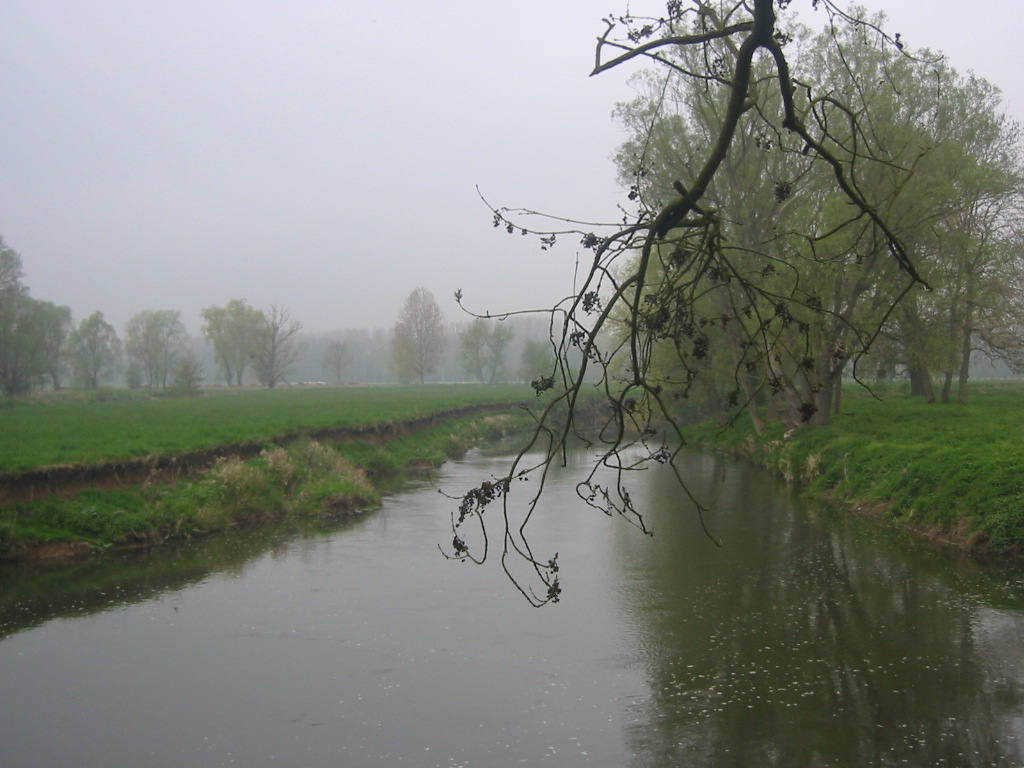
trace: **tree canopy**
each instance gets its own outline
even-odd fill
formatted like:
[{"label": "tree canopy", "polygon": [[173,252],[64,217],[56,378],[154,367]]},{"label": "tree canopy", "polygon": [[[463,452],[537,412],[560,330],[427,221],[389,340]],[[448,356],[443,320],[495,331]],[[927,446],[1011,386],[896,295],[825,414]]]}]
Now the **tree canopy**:
[{"label": "tree canopy", "polygon": [[[947,369],[983,336],[981,297],[1009,273],[1019,246],[1020,162],[1016,127],[1000,116],[992,87],[959,75],[929,52],[913,52],[884,29],[884,19],[825,0],[810,2],[825,30],[813,36],[790,17],[790,0],[670,0],[663,17],[609,16],[597,41],[594,74],[644,61],[654,66],[638,75],[639,99],[618,109],[630,136],[616,159],[628,191],[623,220],[598,229],[561,218],[556,228],[535,225],[539,213],[522,209],[492,208],[495,225],[512,233],[537,234],[546,249],[571,236],[590,254],[589,268],[573,291],[552,310],[557,361],[533,386],[547,398],[537,412],[537,429],[506,475],[466,494],[455,522],[451,557],[483,561],[490,547],[484,508],[505,496],[513,480],[535,473],[543,477],[576,436],[594,443],[599,460],[578,491],[587,503],[646,528],[625,482],[630,472],[653,460],[674,467],[696,401],[728,423],[746,411],[756,421],[778,419],[791,429],[827,420],[837,406],[842,377],[915,361],[914,347],[946,332]],[[502,514],[501,562],[528,599],[539,604],[558,598],[558,559],[535,556],[524,531],[541,497],[538,490],[522,517]],[[582,429],[577,415],[590,388],[598,392],[608,415],[597,437]],[[987,346],[992,350],[1014,347],[1006,318],[1019,293],[990,314],[1005,319]],[[597,481],[599,467],[616,469],[614,483]],[[514,560],[527,565],[525,577],[512,571]]]},{"label": "tree canopy", "polygon": [[97,389],[101,383],[110,381],[121,369],[122,347],[116,331],[105,319],[102,312],[97,311],[81,322],[76,329],[71,332],[69,339],[69,349],[74,380],[86,389]]},{"label": "tree canopy", "polygon": [[0,238],[0,392],[12,396],[26,394],[48,378],[54,389],[60,388],[65,365],[66,342],[71,328],[71,314],[67,307],[32,298],[27,288],[21,281],[23,274],[21,256]]},{"label": "tree canopy", "polygon": [[142,383],[152,389],[165,389],[172,369],[177,357],[183,350],[187,335],[178,310],[144,310],[132,316],[126,325],[124,350],[137,368]]},{"label": "tree canopy", "polygon": [[485,384],[494,384],[503,371],[505,364],[505,352],[514,335],[512,329],[504,322],[475,318],[461,335],[459,341],[459,357],[466,372],[479,382]]},{"label": "tree canopy", "polygon": [[243,299],[232,299],[224,307],[212,306],[203,309],[201,313],[204,323],[202,329],[204,335],[213,345],[215,358],[221,364],[227,386],[241,386],[246,368],[251,361],[264,325],[264,314],[253,308]]},{"label": "tree canopy", "polygon": [[404,302],[395,325],[392,340],[391,366],[395,374],[405,379],[423,384],[427,375],[434,371],[444,353],[445,335],[443,315],[432,293],[423,287],[412,290]]}]

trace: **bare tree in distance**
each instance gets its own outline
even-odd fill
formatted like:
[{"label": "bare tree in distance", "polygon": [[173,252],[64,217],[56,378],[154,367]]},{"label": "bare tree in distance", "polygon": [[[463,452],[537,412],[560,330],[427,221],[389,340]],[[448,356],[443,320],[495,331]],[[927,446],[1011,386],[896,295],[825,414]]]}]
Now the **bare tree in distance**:
[{"label": "bare tree in distance", "polygon": [[342,370],[349,365],[352,357],[348,345],[343,342],[336,340],[332,340],[328,345],[324,353],[322,364],[323,369],[327,372],[335,385],[340,385],[342,382]]},{"label": "bare tree in distance", "polygon": [[284,383],[298,359],[300,351],[295,337],[303,327],[300,321],[291,318],[289,310],[273,304],[269,310],[263,311],[263,322],[257,334],[252,354],[253,369],[260,383],[268,388],[273,389],[280,383]]},{"label": "bare tree in distance", "polygon": [[[667,200],[645,196],[642,157],[622,220],[602,227],[525,210],[490,206],[495,226],[511,233],[538,235],[544,250],[569,237],[590,253],[590,265],[570,294],[550,310],[556,360],[549,374],[532,382],[541,400],[534,431],[503,477],[490,479],[465,495],[454,519],[449,557],[483,563],[496,545],[491,521],[500,528],[501,565],[520,591],[535,606],[559,600],[558,558],[536,555],[524,532],[539,503],[549,469],[560,461],[571,439],[589,440],[598,454],[592,471],[577,487],[586,503],[648,530],[627,489],[628,474],[654,462],[669,466],[701,514],[706,507],[690,493],[676,461],[685,439],[677,404],[688,397],[710,354],[708,328],[729,328],[736,351],[734,377],[735,414],[754,399],[799,379],[806,384],[792,391],[808,399],[792,404],[807,423],[815,416],[814,392],[822,384],[792,347],[810,338],[822,316],[851,323],[804,288],[800,280],[834,259],[872,254],[873,269],[889,263],[896,269],[886,273],[886,310],[873,317],[874,326],[853,328],[855,346],[833,349],[837,362],[856,366],[899,301],[912,289],[930,289],[891,220],[904,182],[913,176],[915,157],[894,157],[875,135],[874,94],[896,92],[889,69],[896,64],[928,67],[905,51],[901,36],[886,34],[881,24],[825,0],[802,3],[824,15],[831,48],[826,64],[793,70],[787,49],[791,36],[777,14],[790,8],[790,0],[734,2],[669,0],[665,15],[609,17],[597,42],[594,75],[642,60],[661,68],[662,77],[693,80],[717,116],[713,134],[688,157],[691,174],[673,180]],[[731,227],[748,213],[741,209],[718,209],[706,197],[732,152],[757,150],[785,156],[795,170],[791,176],[768,179],[767,194],[780,206],[796,196],[805,178],[826,179],[836,213],[738,242],[730,237]],[[851,70],[846,48],[859,38],[871,38],[888,49],[867,81]],[[584,434],[577,419],[582,397],[595,380],[607,413],[597,438]],[[510,509],[507,494],[513,482],[537,475],[536,490],[522,514]],[[655,365],[655,352],[671,356],[673,365]],[[495,517],[484,512],[496,500],[504,507]],[[744,132],[753,139],[749,147],[737,145]],[[601,480],[603,469],[612,471],[613,481]],[[853,86],[836,90],[838,78]],[[714,293],[726,304],[705,300]]]}]

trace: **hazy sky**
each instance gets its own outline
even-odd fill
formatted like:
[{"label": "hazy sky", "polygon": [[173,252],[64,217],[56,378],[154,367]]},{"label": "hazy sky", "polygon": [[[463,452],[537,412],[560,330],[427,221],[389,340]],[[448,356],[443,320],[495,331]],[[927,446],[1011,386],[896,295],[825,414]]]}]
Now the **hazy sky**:
[{"label": "hazy sky", "polygon": [[[546,305],[571,291],[576,242],[543,253],[534,238],[511,237],[493,228],[476,186],[495,204],[527,207],[590,220],[614,220],[619,193],[610,157],[623,135],[609,117],[614,104],[629,97],[629,69],[588,78],[602,15],[626,8],[626,0],[462,0],[367,2],[339,0],[5,0],[0,11],[0,234],[22,257],[32,296],[70,306],[77,321],[99,309],[119,328],[139,309],[179,309],[190,329],[198,332],[200,308],[242,297],[259,308],[282,304],[310,330],[391,325],[406,294],[420,285],[433,291],[450,319],[459,317],[451,293],[462,287],[472,308],[491,311]],[[961,71],[971,69],[1002,87],[1010,115],[1024,120],[1024,80],[1018,37],[1024,26],[1024,5],[1018,0],[864,0],[871,11],[883,7],[908,44],[943,50]],[[664,6],[633,0],[633,12]]]}]

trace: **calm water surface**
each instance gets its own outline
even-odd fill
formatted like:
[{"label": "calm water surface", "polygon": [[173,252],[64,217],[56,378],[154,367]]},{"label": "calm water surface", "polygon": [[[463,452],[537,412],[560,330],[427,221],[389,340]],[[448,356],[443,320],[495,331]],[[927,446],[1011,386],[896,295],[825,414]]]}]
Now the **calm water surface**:
[{"label": "calm water surface", "polygon": [[[563,602],[540,610],[528,607],[494,562],[482,568],[445,561],[436,545],[449,541],[452,503],[427,482],[389,500],[381,511],[333,530],[295,534],[272,529],[225,536],[144,557],[105,558],[63,570],[0,570],[0,765],[5,766],[569,766],[1024,766],[1024,574],[1019,567],[958,560],[860,522],[804,506],[774,480],[745,464],[699,454],[690,458],[690,472],[700,493],[717,501],[706,522],[721,546],[710,540],[666,473],[646,473],[634,493],[647,509],[654,538],[574,502],[583,455],[555,478],[531,537],[539,555],[561,554]],[[433,482],[456,494],[503,470],[506,459],[475,454],[446,466]]]}]

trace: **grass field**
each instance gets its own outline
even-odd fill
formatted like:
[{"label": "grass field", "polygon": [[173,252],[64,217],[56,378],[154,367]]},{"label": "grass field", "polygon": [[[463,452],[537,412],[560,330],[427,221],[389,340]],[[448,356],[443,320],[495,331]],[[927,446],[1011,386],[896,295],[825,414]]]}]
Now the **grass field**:
[{"label": "grass field", "polygon": [[973,539],[999,550],[1024,547],[1024,383],[975,383],[969,405],[925,404],[921,399],[888,392],[880,401],[855,388],[844,399],[842,413],[826,426],[811,426],[798,430],[790,441],[784,440],[781,428],[770,429],[765,436],[755,442],[748,422],[721,434],[705,425],[693,440],[749,455],[783,475],[804,485],[812,494],[882,511],[887,518],[916,528],[953,533],[962,540]]},{"label": "grass field", "polygon": [[[191,472],[134,482],[112,465],[94,466],[86,483],[61,486],[58,493],[47,490],[0,505],[0,559],[63,558],[125,546],[148,545],[220,531],[240,525],[278,521],[299,522],[359,514],[380,504],[381,486],[408,472],[431,468],[481,442],[498,439],[523,428],[530,418],[511,404],[523,401],[524,387],[425,387],[384,389],[251,392],[186,400],[104,403],[45,400],[21,404],[0,414],[21,429],[22,444],[12,428],[5,437],[7,449],[17,451],[18,461],[7,464],[24,467],[53,467],[57,458],[87,467],[103,460],[159,453],[167,454],[258,442],[258,455],[246,450],[246,457],[228,451]],[[436,415],[413,430],[389,430],[386,442],[371,436],[339,442],[309,435],[327,429],[397,424]],[[507,410],[455,414],[468,405],[510,404]],[[138,440],[136,449],[122,439],[124,431]]]},{"label": "grass field", "polygon": [[[200,480],[179,485],[81,493],[73,500],[48,499],[0,510],[0,554],[28,542],[85,541],[97,547],[219,529],[244,519],[316,514],[337,505],[371,506],[376,495],[360,472],[387,474],[419,461],[436,462],[487,434],[497,422],[483,418],[450,424],[382,446],[368,441],[336,446],[327,451],[308,441],[285,446],[278,438],[321,429],[352,428],[399,422],[483,403],[510,403],[535,400],[529,386],[487,387],[471,385],[221,392],[203,397],[85,402],[72,397],[49,397],[18,402],[0,409],[0,474],[58,465],[99,463],[153,455],[177,454],[239,443],[266,443],[266,449],[254,460],[219,462]],[[690,442],[744,454],[820,496],[881,514],[896,523],[1000,551],[1024,551],[1024,384],[978,383],[969,405],[929,405],[891,388],[880,401],[853,387],[845,396],[842,411],[830,425],[805,427],[786,440],[779,425],[757,439],[748,421],[722,433],[712,424],[697,425],[689,431]]]},{"label": "grass field", "polygon": [[527,384],[486,387],[477,385],[436,385],[417,387],[367,387],[233,391],[221,389],[200,397],[172,397],[137,399],[85,399],[76,395],[40,397],[9,401],[0,410],[0,474],[22,472],[48,466],[98,463],[154,455],[172,455],[238,443],[270,441],[294,433],[318,429],[363,427],[383,423],[398,422],[478,404],[529,400],[534,394]]}]

